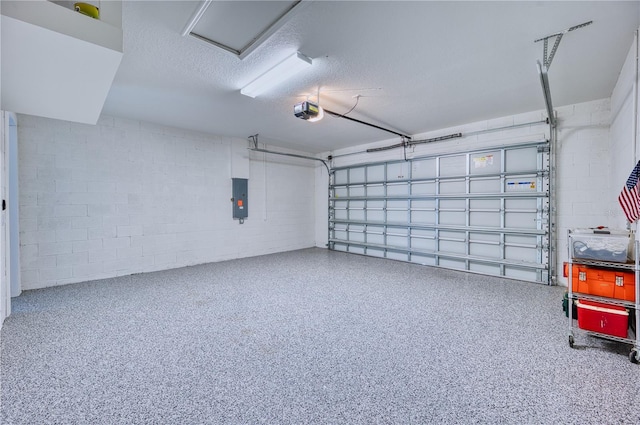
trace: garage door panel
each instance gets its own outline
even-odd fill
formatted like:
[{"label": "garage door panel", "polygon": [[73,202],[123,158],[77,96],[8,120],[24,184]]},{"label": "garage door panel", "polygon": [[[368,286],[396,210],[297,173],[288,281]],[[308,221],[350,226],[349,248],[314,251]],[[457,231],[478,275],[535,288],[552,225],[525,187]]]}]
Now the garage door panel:
[{"label": "garage door panel", "polygon": [[334,238],[346,241],[349,240],[348,234],[346,230],[347,229],[335,229],[333,233],[334,233]]},{"label": "garage door panel", "polygon": [[404,184],[391,184],[387,185],[387,195],[389,196],[408,195],[409,193],[409,187],[406,183]]},{"label": "garage door panel", "polygon": [[434,266],[436,265],[436,261],[435,257],[431,256],[412,254],[411,258],[411,262],[423,265]]},{"label": "garage door panel", "polygon": [[537,148],[533,147],[528,148],[514,149],[506,151],[506,164],[505,171],[508,172],[529,171],[537,169],[538,156],[537,155]]},{"label": "garage door panel", "polygon": [[368,185],[367,188],[367,196],[384,196],[385,194],[385,187],[382,185]]},{"label": "garage door panel", "polygon": [[479,257],[492,258],[500,258],[501,254],[501,247],[498,245],[489,245],[485,243],[471,242],[469,245],[469,254],[473,256]]},{"label": "garage door panel", "polygon": [[470,155],[470,175],[493,174],[501,173],[501,151],[491,151],[489,152],[484,152]]},{"label": "garage door panel", "polygon": [[440,211],[459,210],[466,210],[466,199],[440,199]]},{"label": "garage door panel", "polygon": [[335,196],[341,198],[345,198],[349,196],[349,193],[347,187],[336,187],[335,192]]},{"label": "garage door panel", "polygon": [[524,229],[536,229],[538,226],[538,214],[533,212],[530,213],[521,213],[509,213],[505,214],[505,227]]},{"label": "garage door panel", "polygon": [[380,182],[385,180],[385,165],[376,165],[374,166],[368,166],[366,170],[367,174],[367,182]]},{"label": "garage door panel", "polygon": [[460,232],[446,231],[441,231],[439,234],[439,246],[440,250],[449,253],[466,254],[466,237],[465,233]]},{"label": "garage door panel", "polygon": [[378,257],[385,257],[386,252],[384,250],[376,248],[368,248],[367,250],[367,254],[371,256]]},{"label": "garage door panel", "polygon": [[402,211],[387,211],[387,221],[393,223],[407,222],[407,217],[408,215],[406,210]]},{"label": "garage door panel", "polygon": [[466,194],[466,180],[455,180],[453,181],[442,182],[440,185],[440,193],[444,195],[453,194]]},{"label": "garage door panel", "polygon": [[[360,246],[354,245],[352,245],[348,247],[348,252],[358,254],[365,254],[365,248]],[[369,253],[368,251],[367,254],[371,255],[370,251]]]},{"label": "garage door panel", "polygon": [[437,215],[435,211],[432,212],[428,211],[411,211],[411,223],[417,224],[421,223],[422,224],[435,224],[436,222]]},{"label": "garage door panel", "polygon": [[350,170],[349,175],[349,182],[350,184],[359,183],[364,183],[366,180],[365,176],[366,174],[365,172],[366,168],[364,167],[355,167]]},{"label": "garage door panel", "polygon": [[469,205],[471,210],[490,210],[493,212],[500,212],[501,206],[501,199],[469,199]]},{"label": "garage door panel", "polygon": [[386,258],[393,259],[391,260],[407,261],[408,256],[407,255],[406,253],[401,253],[392,251],[386,253]]},{"label": "garage door panel", "polygon": [[424,209],[433,210],[437,207],[436,206],[437,203],[435,199],[413,199],[412,198],[411,203],[412,208],[419,209]]},{"label": "garage door panel", "polygon": [[427,229],[413,228],[409,231],[411,235],[417,238],[426,238],[431,239],[435,238],[435,233],[437,232],[433,229]]},{"label": "garage door panel", "polygon": [[547,283],[549,278],[549,197],[548,142],[540,141],[463,153],[452,153],[413,159],[361,165],[333,170],[330,206],[330,248],[357,252],[417,263]]},{"label": "garage door panel", "polygon": [[364,209],[350,209],[349,212],[349,220],[355,220],[364,221],[365,219],[365,213]]},{"label": "garage door panel", "polygon": [[336,205],[333,211],[333,216],[334,214],[335,219],[342,220],[347,220],[348,218],[347,202],[346,201],[344,202],[336,203]]},{"label": "garage door panel", "polygon": [[437,176],[437,170],[436,165],[437,159],[432,158],[430,159],[416,160],[412,161],[412,178],[416,179],[420,179],[433,178]]},{"label": "garage door panel", "polygon": [[436,193],[436,182],[419,182],[417,183],[413,183],[411,187],[411,193],[414,195],[425,195],[427,194],[432,195]]},{"label": "garage door panel", "polygon": [[510,267],[506,266],[504,272],[504,276],[514,279],[530,281],[535,281],[539,279],[539,275],[537,271],[528,270],[520,268]]},{"label": "garage door panel", "polygon": [[445,225],[449,225],[464,226],[466,219],[466,212],[445,211],[440,214],[440,224]]},{"label": "garage door panel", "polygon": [[440,211],[439,220],[440,224],[463,226],[466,224],[466,200],[441,200],[440,205]]},{"label": "garage door panel", "polygon": [[471,199],[469,202],[469,222],[470,226],[487,227],[500,227],[502,217],[501,202],[499,199]]},{"label": "garage door panel", "polygon": [[469,222],[471,226],[483,226],[496,227],[500,226],[501,216],[500,212],[473,212],[473,211],[469,214],[470,220]]},{"label": "garage door panel", "polygon": [[409,175],[408,171],[409,169],[409,164],[406,162],[401,162],[397,163],[389,163],[387,166],[387,181],[391,181],[402,180],[408,179]]},{"label": "garage door panel", "polygon": [[477,178],[470,180],[470,193],[495,193],[500,192],[501,187],[502,183],[500,178],[487,178],[481,179]]},{"label": "garage door panel", "polygon": [[475,242],[476,243],[495,244],[493,245],[499,244],[501,239],[501,235],[496,233],[479,233],[471,232],[469,235],[469,239],[471,243]]},{"label": "garage door panel", "polygon": [[505,235],[504,240],[505,238],[505,243],[513,245],[523,245],[529,247],[536,247],[539,236],[533,235],[528,235],[508,234],[510,235]]},{"label": "garage door panel", "polygon": [[342,252],[348,252],[349,246],[350,245],[336,244],[335,244],[333,248],[334,250]]},{"label": "garage door panel", "polygon": [[349,173],[349,169],[343,169],[341,170],[335,170],[333,174],[334,185],[338,185],[347,184],[349,183],[348,177]]},{"label": "garage door panel", "polygon": [[505,246],[505,259],[517,261],[536,262],[537,256],[537,250],[534,248],[528,248],[516,246]]},{"label": "garage door panel", "polygon": [[458,270],[466,270],[466,262],[462,260],[458,260],[449,258],[445,258],[440,260],[438,265],[442,267]]},{"label": "garage door panel", "polygon": [[363,232],[357,232],[351,229],[350,230],[349,235],[350,241],[357,242],[365,242],[365,236]]},{"label": "garage door panel", "polygon": [[367,242],[373,244],[380,245],[384,244],[385,240],[384,230],[383,229],[377,230],[374,231],[373,229],[369,228],[367,234]]},{"label": "garage door panel", "polygon": [[364,209],[365,205],[365,201],[363,200],[351,200],[348,205],[350,210],[360,210]]},{"label": "garage door panel", "polygon": [[469,268],[470,271],[483,274],[496,275],[500,275],[500,266],[495,264],[490,264],[475,262],[471,262]]},{"label": "garage door panel", "polygon": [[408,240],[406,236],[402,237],[403,236],[389,235],[387,237],[387,245],[389,245],[393,247],[404,248],[408,248]]},{"label": "garage door panel", "polygon": [[354,196],[361,197],[365,196],[366,192],[365,190],[365,186],[364,185],[362,186],[352,186],[349,191],[349,196]]},{"label": "garage door panel", "polygon": [[466,170],[467,166],[466,161],[466,155],[458,155],[454,156],[445,156],[440,158],[439,166],[440,170],[439,177],[461,176],[466,174]]},{"label": "garage door panel", "polygon": [[413,237],[411,239],[411,248],[414,249],[424,251],[432,251],[432,252],[436,250],[436,243],[435,239],[425,239]]},{"label": "garage door panel", "polygon": [[385,219],[385,215],[384,211],[380,210],[375,210],[367,209],[367,220],[371,222],[383,222]]},{"label": "garage door panel", "polygon": [[540,188],[537,182],[537,177],[534,175],[522,175],[520,176],[506,179],[505,184],[505,191],[509,193],[533,193],[538,192]]}]

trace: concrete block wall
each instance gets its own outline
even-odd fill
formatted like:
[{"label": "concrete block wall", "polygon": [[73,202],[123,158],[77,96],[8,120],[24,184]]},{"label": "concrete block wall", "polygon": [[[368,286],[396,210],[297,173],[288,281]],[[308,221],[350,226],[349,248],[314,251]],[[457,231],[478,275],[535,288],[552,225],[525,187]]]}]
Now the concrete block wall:
[{"label": "concrete block wall", "polygon": [[562,262],[568,261],[568,251],[567,230],[574,228],[590,228],[600,226],[619,228],[619,218],[623,213],[617,201],[620,188],[611,178],[610,147],[610,99],[590,102],[558,108],[557,153],[557,172],[556,176],[557,198],[557,242],[558,256],[557,269],[559,273],[558,281],[566,286],[566,280],[562,275]]},{"label": "concrete block wall", "polygon": [[237,146],[248,147],[247,140],[218,137],[142,122],[104,116],[93,126],[22,115],[19,119],[20,222],[22,289],[30,289],[271,253],[314,246],[314,165],[293,161],[270,162],[270,158],[245,156],[249,172],[249,217],[243,225],[232,219],[231,190],[232,159],[237,162]]},{"label": "concrete block wall", "polygon": [[[609,152],[610,98],[556,108],[558,120],[557,133],[556,166],[557,170],[556,187],[557,211],[556,217],[557,239],[557,261],[556,270],[560,271],[557,282],[567,284],[562,275],[562,262],[567,260],[568,253],[566,239],[567,229],[577,227],[593,227],[601,225],[618,228],[622,212],[617,203],[618,185],[611,182]],[[461,132],[465,137],[420,145],[408,152],[408,157],[464,151],[550,138],[549,126],[545,124],[526,124],[543,121],[547,113],[541,110],[452,127],[417,135],[413,139],[426,139]],[[340,166],[371,162],[402,159],[402,149],[397,149],[367,154],[365,149],[398,143],[397,138],[327,153],[338,157],[333,166]],[[318,225],[316,237],[318,246],[325,246],[327,239],[326,229]],[[317,217],[326,221],[327,202],[318,202]],[[317,179],[316,190],[321,191],[326,184],[323,179]],[[514,128],[502,129],[510,126],[518,126]]]}]

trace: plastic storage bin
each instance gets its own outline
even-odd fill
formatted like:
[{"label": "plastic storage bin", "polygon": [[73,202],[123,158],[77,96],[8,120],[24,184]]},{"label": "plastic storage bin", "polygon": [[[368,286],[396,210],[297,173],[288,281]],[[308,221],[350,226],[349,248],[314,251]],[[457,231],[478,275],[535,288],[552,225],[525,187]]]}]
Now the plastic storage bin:
[{"label": "plastic storage bin", "polygon": [[616,306],[584,300],[577,301],[578,313],[578,326],[582,329],[601,333],[622,338],[627,338],[628,334],[629,312],[623,307]]},{"label": "plastic storage bin", "polygon": [[633,233],[623,230],[573,229],[571,239],[572,245],[570,248],[573,258],[611,262],[624,263],[633,260]]}]

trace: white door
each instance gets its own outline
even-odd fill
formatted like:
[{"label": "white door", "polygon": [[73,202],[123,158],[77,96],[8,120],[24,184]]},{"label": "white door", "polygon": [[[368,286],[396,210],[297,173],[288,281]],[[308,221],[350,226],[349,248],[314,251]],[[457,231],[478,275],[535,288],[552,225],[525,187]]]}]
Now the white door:
[{"label": "white door", "polygon": [[6,258],[7,254],[6,245],[6,210],[4,207],[4,201],[6,198],[6,176],[5,172],[6,168],[5,161],[6,142],[8,130],[8,121],[5,121],[5,113],[1,111],[0,140],[0,202],[3,203],[0,214],[0,324],[10,313],[10,298],[11,300],[10,286],[7,277],[7,263]]},{"label": "white door", "polygon": [[7,119],[7,125],[5,149],[2,174],[5,178],[3,186],[4,194],[2,198],[6,200],[4,213],[5,219],[5,224],[2,229],[2,236],[5,241],[5,253],[4,258],[7,266],[5,274],[10,288],[10,296],[15,297],[21,294],[20,267],[19,238],[19,207],[18,184],[18,147],[17,118],[14,113],[6,113]]}]

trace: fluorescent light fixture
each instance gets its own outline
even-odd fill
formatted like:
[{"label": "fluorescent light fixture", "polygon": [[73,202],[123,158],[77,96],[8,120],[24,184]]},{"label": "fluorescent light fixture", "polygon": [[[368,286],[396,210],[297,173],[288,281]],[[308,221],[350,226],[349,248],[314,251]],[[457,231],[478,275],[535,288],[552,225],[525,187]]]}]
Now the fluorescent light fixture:
[{"label": "fluorescent light fixture", "polygon": [[312,66],[312,59],[298,52],[296,52],[285,59],[241,89],[241,94],[254,98],[269,89],[283,82],[304,69]]}]

